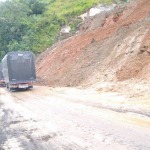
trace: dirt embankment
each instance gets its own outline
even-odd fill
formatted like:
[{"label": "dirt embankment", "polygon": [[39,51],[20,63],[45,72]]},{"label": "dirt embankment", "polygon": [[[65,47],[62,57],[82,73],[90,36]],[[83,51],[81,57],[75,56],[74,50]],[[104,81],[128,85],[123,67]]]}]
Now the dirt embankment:
[{"label": "dirt embankment", "polygon": [[84,26],[82,24],[81,30],[78,35],[72,37],[58,43],[40,55],[37,61],[37,75],[41,84],[47,84],[53,86],[76,86],[85,84],[90,83],[94,83],[98,81],[106,81],[111,80],[120,81],[130,79],[148,80],[150,77],[150,26],[150,0],[137,0],[139,1],[130,2],[125,5],[127,6],[117,6],[111,13],[107,13],[102,15],[98,15],[92,18],[89,23],[86,19]]}]

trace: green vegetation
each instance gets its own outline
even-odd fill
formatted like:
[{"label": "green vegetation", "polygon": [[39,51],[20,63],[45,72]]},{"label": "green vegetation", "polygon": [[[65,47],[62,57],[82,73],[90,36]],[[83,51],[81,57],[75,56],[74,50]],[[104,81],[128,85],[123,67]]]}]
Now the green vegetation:
[{"label": "green vegetation", "polygon": [[0,11],[1,9],[0,18],[0,58],[4,57],[4,54],[10,51],[27,50],[32,51],[37,54],[43,51],[57,41],[60,30],[62,26],[69,24],[72,28],[72,32],[75,32],[77,26],[81,20],[75,17],[79,15],[98,3],[104,3],[109,4],[113,1],[111,0],[56,0],[10,0],[12,1],[0,2]]}]

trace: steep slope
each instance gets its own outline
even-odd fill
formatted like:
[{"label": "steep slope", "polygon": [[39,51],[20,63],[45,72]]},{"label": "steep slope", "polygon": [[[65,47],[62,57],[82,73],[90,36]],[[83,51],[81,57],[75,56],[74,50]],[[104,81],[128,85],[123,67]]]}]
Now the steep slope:
[{"label": "steep slope", "polygon": [[150,0],[137,0],[139,1],[130,2],[127,6],[121,7],[117,7],[109,15],[108,13],[103,15],[104,18],[100,21],[98,25],[91,27],[90,25],[95,21],[102,17],[101,15],[96,15],[86,27],[85,29],[83,25],[79,34],[75,36],[60,42],[48,49],[42,54],[38,57],[37,62],[37,75],[39,79],[39,83],[43,84],[47,84],[51,86],[76,86],[86,84],[91,84],[98,81],[117,80],[121,81],[133,78],[140,79],[148,79],[150,75],[150,23]]}]

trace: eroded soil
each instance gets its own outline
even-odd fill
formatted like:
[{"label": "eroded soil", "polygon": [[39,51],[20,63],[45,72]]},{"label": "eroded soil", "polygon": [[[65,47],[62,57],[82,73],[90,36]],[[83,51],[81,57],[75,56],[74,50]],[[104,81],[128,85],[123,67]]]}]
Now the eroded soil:
[{"label": "eroded soil", "polygon": [[83,24],[79,33],[74,36],[59,42],[49,48],[37,58],[37,73],[39,84],[43,85],[56,86],[79,86],[85,84],[91,85],[97,82],[110,81],[123,81],[133,79],[141,81],[150,81],[150,41],[150,0],[131,0],[123,5],[117,6],[110,12],[103,13],[95,16],[91,18],[87,18]]}]

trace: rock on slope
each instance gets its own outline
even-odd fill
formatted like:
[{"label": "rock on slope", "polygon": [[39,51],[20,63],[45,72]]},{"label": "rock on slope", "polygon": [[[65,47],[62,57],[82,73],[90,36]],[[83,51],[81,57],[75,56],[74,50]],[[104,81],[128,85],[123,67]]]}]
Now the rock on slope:
[{"label": "rock on slope", "polygon": [[[42,84],[47,84],[51,86],[76,86],[85,84],[89,83],[91,84],[98,81],[117,81],[121,81],[131,79],[146,80],[150,79],[150,0],[136,0],[138,1],[129,2],[126,6],[122,7],[116,7],[112,12],[108,14],[98,15],[91,19],[91,21],[86,27],[82,26],[81,31],[76,35],[63,41],[60,41],[40,55],[37,60],[37,75]],[[103,19],[100,18],[103,16]],[[98,22],[98,20],[102,20]]]}]

